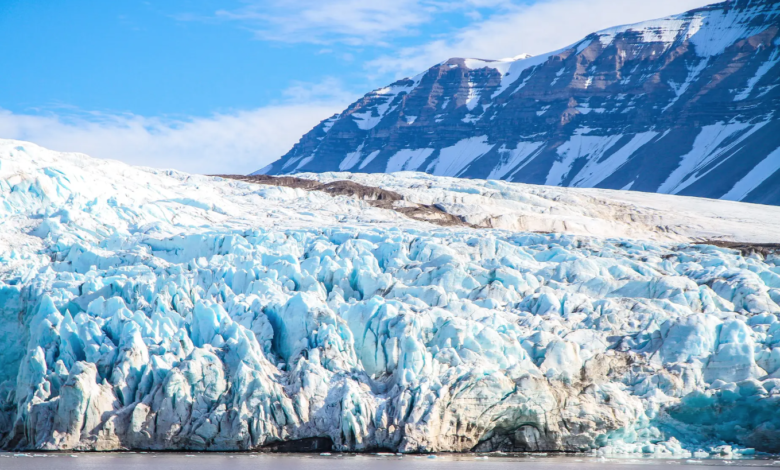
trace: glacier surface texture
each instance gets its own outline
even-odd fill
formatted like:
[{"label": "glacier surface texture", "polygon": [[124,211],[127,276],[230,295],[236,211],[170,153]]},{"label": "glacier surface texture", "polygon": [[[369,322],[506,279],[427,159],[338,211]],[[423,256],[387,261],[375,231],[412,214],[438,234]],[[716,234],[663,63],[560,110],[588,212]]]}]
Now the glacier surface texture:
[{"label": "glacier surface texture", "polygon": [[669,455],[739,454],[780,451],[780,258],[762,257],[707,245],[433,226],[348,197],[132,167],[73,154],[54,153],[23,142],[0,141],[0,438],[5,449],[173,449],[242,450],[313,437],[332,439],[334,450],[455,451],[591,451]]}]

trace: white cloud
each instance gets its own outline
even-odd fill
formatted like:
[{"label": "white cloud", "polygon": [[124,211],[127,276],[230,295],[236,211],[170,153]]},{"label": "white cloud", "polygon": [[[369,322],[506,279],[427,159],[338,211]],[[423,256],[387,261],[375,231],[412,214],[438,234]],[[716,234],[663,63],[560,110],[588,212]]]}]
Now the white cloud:
[{"label": "white cloud", "polygon": [[283,0],[246,0],[243,8],[235,10],[221,10],[216,13],[216,17],[240,22],[251,28],[260,39],[296,43],[310,43],[325,44],[342,43],[354,46],[373,45],[390,45],[385,42],[388,38],[417,33],[419,27],[436,20],[440,14],[459,10],[472,17],[479,17],[478,8],[500,8],[511,4],[511,0]]},{"label": "white cloud", "polygon": [[92,113],[88,115],[41,115],[19,114],[0,109],[0,137],[30,141],[54,150],[81,152],[96,157],[120,160],[130,164],[163,168],[173,168],[193,173],[236,173],[245,174],[261,168],[286,153],[300,138],[320,121],[341,110],[356,97],[341,90],[336,82],[311,85],[299,84],[287,90],[288,102],[256,109],[215,115],[203,118],[169,119],[131,115],[109,115]]},{"label": "white cloud", "polygon": [[242,22],[252,27],[259,38],[295,43],[300,42],[323,43],[342,42],[353,45],[376,43],[392,33],[401,33],[429,21],[433,8],[424,0],[336,0],[329,1],[314,0],[252,0],[242,9],[231,11],[222,10],[217,12],[218,17]]},{"label": "white cloud", "polygon": [[[472,20],[469,25],[447,36],[421,43],[375,59],[366,65],[373,78],[416,73],[450,57],[502,58],[524,53],[539,54],[566,46],[599,29],[677,13],[706,4],[709,0],[540,0],[528,5],[517,5],[508,0],[347,0],[247,0],[245,9],[219,14],[258,30],[264,38],[295,42],[347,43],[355,45],[380,44],[399,35],[408,34],[449,12],[463,14]],[[0,109],[0,137],[31,141],[56,150],[83,152],[98,157],[117,159],[131,164],[178,169],[195,173],[246,173],[259,169],[287,152],[301,136],[323,119],[344,109],[356,96],[343,90],[338,81],[330,79],[318,84],[297,83],[282,92],[285,102],[256,109],[194,118],[172,119],[124,114],[20,114]],[[322,49],[320,53],[336,53],[330,49]]]},{"label": "white cloud", "polygon": [[610,27],[671,15],[709,4],[712,0],[540,0],[529,5],[511,7],[482,21],[475,22],[446,38],[438,39],[418,46],[408,47],[368,62],[367,67],[373,75],[392,74],[399,76],[417,73],[451,57],[461,57],[491,59],[515,56],[522,53],[538,54],[556,50],[573,43],[593,32]]},{"label": "white cloud", "polygon": [[326,102],[347,104],[351,102],[356,98],[355,94],[344,89],[340,80],[329,77],[318,83],[311,83],[299,81],[295,81],[286,89],[282,91],[282,95],[290,102],[295,103],[319,103]]}]

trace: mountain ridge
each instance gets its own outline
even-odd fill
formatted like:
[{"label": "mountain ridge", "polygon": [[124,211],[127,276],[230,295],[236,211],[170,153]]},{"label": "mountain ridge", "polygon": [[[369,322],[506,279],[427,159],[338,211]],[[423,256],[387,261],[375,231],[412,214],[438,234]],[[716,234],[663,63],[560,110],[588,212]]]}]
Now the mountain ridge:
[{"label": "mountain ridge", "polygon": [[496,179],[546,185],[627,189],[780,205],[780,127],[775,110],[780,108],[780,0],[740,0],[714,4],[675,16],[602,30],[558,51],[516,60],[449,59],[412,78],[402,79],[368,94],[308,132],[285,156],[254,174],[279,174],[333,171],[369,172],[420,171],[436,175]]}]

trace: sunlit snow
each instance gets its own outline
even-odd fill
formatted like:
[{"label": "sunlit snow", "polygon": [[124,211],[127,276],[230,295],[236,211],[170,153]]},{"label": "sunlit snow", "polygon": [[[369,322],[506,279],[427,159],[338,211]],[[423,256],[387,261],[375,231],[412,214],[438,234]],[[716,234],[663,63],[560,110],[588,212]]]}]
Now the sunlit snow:
[{"label": "sunlit snow", "polygon": [[[79,155],[51,152],[23,142],[0,141],[0,358],[3,364],[0,391],[0,437],[7,446],[28,449],[250,449],[282,440],[330,437],[336,450],[392,449],[396,451],[559,450],[697,457],[778,449],[780,382],[780,259],[743,255],[734,250],[673,242],[707,229],[706,214],[697,219],[704,227],[657,240],[582,236],[569,233],[539,233],[435,226],[344,196],[134,167]],[[458,204],[492,199],[509,214],[523,205],[539,212],[602,210],[601,220],[641,195],[553,188],[548,198],[544,188],[401,173],[393,175],[302,175],[320,178],[352,178],[442,202],[456,214]],[[773,208],[653,195],[649,204],[673,204],[729,214],[778,220]],[[673,225],[682,212],[655,212],[637,201],[633,212]]]}]

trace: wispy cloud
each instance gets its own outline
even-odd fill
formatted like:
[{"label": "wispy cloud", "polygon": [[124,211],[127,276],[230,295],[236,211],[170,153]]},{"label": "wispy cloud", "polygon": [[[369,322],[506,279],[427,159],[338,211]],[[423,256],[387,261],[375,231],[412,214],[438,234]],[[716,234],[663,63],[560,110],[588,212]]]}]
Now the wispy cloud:
[{"label": "wispy cloud", "polygon": [[240,22],[253,30],[259,39],[298,43],[304,42],[322,44],[342,43],[353,46],[370,45],[391,46],[387,41],[394,37],[416,33],[418,27],[436,20],[440,14],[459,10],[473,17],[479,15],[478,8],[497,8],[512,4],[510,0],[464,0],[452,1],[428,0],[247,0],[245,7],[235,10],[221,10],[215,13],[218,18]]},{"label": "wispy cloud", "polygon": [[246,173],[259,169],[287,152],[301,136],[322,120],[343,109],[355,96],[342,90],[337,81],[329,80],[323,83],[313,84],[298,83],[285,92],[288,99],[283,103],[250,110],[216,114],[209,117],[174,119],[123,114],[85,113],[50,113],[43,115],[19,114],[0,109],[0,137],[30,141],[54,150],[82,152],[92,156],[119,160],[135,165],[177,169],[193,173]]},{"label": "wispy cloud", "polygon": [[[451,57],[499,58],[516,56],[521,53],[539,54],[563,47],[595,31],[613,26],[675,14],[711,3],[715,0],[386,0],[245,0],[241,9],[217,11],[215,17],[232,21],[252,30],[258,39],[291,43],[309,43],[329,45],[324,51],[332,52],[331,47],[338,43],[349,46],[382,46],[392,51],[371,60],[365,65],[372,76],[391,74],[398,76],[421,71],[434,64]],[[438,30],[437,36],[428,33],[434,23],[443,22],[453,13],[461,15],[469,25],[449,32]],[[398,38],[415,34],[418,44],[410,47],[394,48]]]},{"label": "wispy cloud", "polygon": [[408,32],[412,28],[428,22],[431,18],[432,8],[422,0],[336,0],[332,1],[310,0],[255,0],[238,10],[221,10],[216,13],[218,17],[242,22],[254,30],[258,38],[295,43],[302,42],[327,44],[337,42],[342,42],[352,45],[380,42],[389,35]]},{"label": "wispy cloud", "polygon": [[436,39],[417,46],[403,48],[393,53],[382,56],[368,62],[366,67],[370,74],[380,75],[389,73],[400,76],[416,73],[426,69],[432,65],[452,57],[462,57],[492,59],[515,56],[522,53],[538,54],[553,51],[577,41],[590,33],[613,26],[666,16],[709,4],[714,0],[541,0],[525,5],[502,5],[502,11],[483,20],[478,19],[466,27],[445,38]]},{"label": "wispy cloud", "polygon": [[341,81],[332,77],[328,77],[319,82],[314,83],[299,81],[295,81],[289,87],[281,92],[288,102],[295,103],[315,103],[319,102],[340,103],[348,103],[356,98],[355,94],[344,89]]}]

